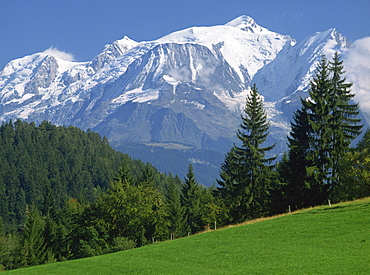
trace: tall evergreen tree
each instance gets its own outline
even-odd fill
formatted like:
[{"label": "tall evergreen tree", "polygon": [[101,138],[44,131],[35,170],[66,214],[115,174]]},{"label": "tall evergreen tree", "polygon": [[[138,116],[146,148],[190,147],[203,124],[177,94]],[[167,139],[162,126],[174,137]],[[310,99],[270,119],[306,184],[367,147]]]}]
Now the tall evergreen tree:
[{"label": "tall evergreen tree", "polygon": [[188,218],[188,224],[190,229],[193,234],[202,230],[203,228],[203,224],[201,214],[201,190],[200,186],[196,180],[193,170],[192,164],[189,164],[188,169],[182,189],[182,203],[186,210],[186,214]]},{"label": "tall evergreen tree", "polygon": [[218,183],[221,187],[218,188],[221,195],[226,199],[226,203],[230,210],[230,221],[234,223],[243,221],[249,218],[255,218],[262,215],[266,212],[267,198],[269,187],[269,178],[272,168],[270,164],[276,157],[267,158],[266,153],[273,149],[274,145],[262,147],[268,136],[269,125],[266,112],[263,106],[263,101],[257,90],[256,85],[252,85],[250,96],[247,97],[244,111],[245,115],[241,115],[242,122],[237,132],[237,136],[241,142],[241,146],[234,145],[227,155],[221,169],[220,175],[221,179]]},{"label": "tall evergreen tree", "polygon": [[171,235],[171,239],[185,236],[189,231],[189,227],[187,221],[186,208],[182,205],[181,198],[181,191],[180,187],[176,183],[175,178],[170,178],[168,183],[165,189],[165,199],[167,212],[167,216],[169,224],[169,230]]},{"label": "tall evergreen tree", "polygon": [[337,192],[340,193],[340,186],[339,171],[338,171],[341,158],[348,152],[351,143],[360,133],[363,126],[358,124],[362,121],[356,117],[359,115],[359,109],[358,105],[350,102],[354,96],[350,90],[352,83],[346,83],[346,78],[342,76],[345,73],[343,63],[336,51],[329,68],[332,73],[331,82],[331,97],[334,98],[332,109],[332,117],[329,122],[333,133],[332,136],[332,141],[331,156],[333,165],[331,170],[330,181],[331,196],[334,200],[336,196],[338,196]]},{"label": "tall evergreen tree", "polygon": [[342,78],[343,70],[342,62],[336,52],[332,62],[328,62],[324,55],[317,67],[316,73],[311,82],[308,99],[301,99],[302,109],[296,111],[290,135],[288,139],[289,155],[287,169],[291,169],[292,173],[286,173],[288,184],[287,192],[294,196],[293,204],[303,207],[322,203],[328,198],[339,200],[339,196],[332,193],[339,189],[339,175],[338,171],[340,160],[348,150],[351,142],[361,131],[361,125],[356,125],[361,121],[356,118],[358,114],[358,106],[349,102],[355,96],[349,92],[350,84],[345,82],[345,78]]},{"label": "tall evergreen tree", "polygon": [[147,163],[146,163],[139,179],[139,184],[153,184],[154,186],[155,180],[155,172],[154,168],[151,164]]},{"label": "tall evergreen tree", "polygon": [[328,61],[324,55],[318,65],[314,78],[311,81],[309,94],[309,98],[305,100],[301,100],[303,107],[307,109],[308,115],[308,120],[310,124],[310,150],[308,158],[314,165],[316,169],[313,168],[310,170],[316,177],[321,184],[322,188],[322,194],[323,198],[327,197],[329,176],[329,170],[332,165],[332,159],[330,158],[331,140],[331,130],[329,125],[329,121],[331,118],[331,111],[333,103],[332,101],[331,86],[329,75]]},{"label": "tall evergreen tree", "polygon": [[27,219],[22,234],[23,253],[20,254],[24,257],[21,261],[21,266],[32,266],[45,263],[49,261],[51,256],[47,250],[45,236],[44,237],[45,222],[37,209],[36,209],[33,204],[29,210]]},{"label": "tall evergreen tree", "polygon": [[283,187],[283,195],[285,203],[284,209],[287,209],[288,204],[293,209],[298,209],[306,207],[313,204],[313,200],[315,200],[310,191],[312,186],[314,183],[310,177],[309,178],[308,167],[312,167],[312,161],[307,158],[310,152],[310,141],[309,143],[311,128],[308,119],[307,109],[302,105],[302,109],[295,112],[293,118],[293,122],[291,122],[291,129],[290,136],[288,136],[288,143],[289,151],[285,158],[284,157],[280,163],[280,173],[282,177],[282,181],[287,183],[287,185]]},{"label": "tall evergreen tree", "polygon": [[118,175],[113,178],[113,182],[110,184],[116,185],[117,188],[121,186],[123,188],[134,185],[135,182],[128,165],[127,161],[124,161],[121,167],[118,168]]}]

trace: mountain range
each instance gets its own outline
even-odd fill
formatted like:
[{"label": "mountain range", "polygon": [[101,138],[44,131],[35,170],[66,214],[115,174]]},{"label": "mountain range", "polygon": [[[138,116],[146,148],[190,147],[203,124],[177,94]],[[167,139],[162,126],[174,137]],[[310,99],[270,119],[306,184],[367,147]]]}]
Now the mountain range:
[{"label": "mountain range", "polygon": [[[350,43],[335,29],[315,33],[300,41],[296,41],[290,36],[276,33],[260,26],[250,16],[241,16],[223,25],[204,27],[193,27],[172,33],[154,41],[135,42],[126,36],[105,46],[97,56],[88,62],[78,62],[69,60],[49,50],[10,61],[0,72],[0,120],[5,121],[18,118],[39,123],[45,119],[57,125],[71,125],[95,131],[106,136],[111,143],[119,147],[126,143],[153,146],[171,144],[181,148],[203,149],[224,154],[236,141],[236,131],[241,121],[240,116],[251,85],[255,83],[262,96],[271,126],[268,143],[277,143],[274,153],[281,154],[284,150],[293,112],[300,107],[300,98],[308,95],[309,84],[318,62],[323,54],[331,57],[336,51],[343,55],[348,51]],[[203,160],[192,161],[199,164]]]}]

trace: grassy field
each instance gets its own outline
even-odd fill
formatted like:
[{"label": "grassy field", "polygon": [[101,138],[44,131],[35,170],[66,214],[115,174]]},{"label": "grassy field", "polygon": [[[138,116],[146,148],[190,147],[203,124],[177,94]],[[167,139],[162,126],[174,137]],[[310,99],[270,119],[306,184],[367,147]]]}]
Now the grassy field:
[{"label": "grassy field", "polygon": [[362,200],[304,210],[278,217],[248,223],[244,225],[231,227],[200,234],[193,236],[121,252],[95,257],[16,270],[9,272],[15,274],[168,274],[370,274],[370,198]]}]

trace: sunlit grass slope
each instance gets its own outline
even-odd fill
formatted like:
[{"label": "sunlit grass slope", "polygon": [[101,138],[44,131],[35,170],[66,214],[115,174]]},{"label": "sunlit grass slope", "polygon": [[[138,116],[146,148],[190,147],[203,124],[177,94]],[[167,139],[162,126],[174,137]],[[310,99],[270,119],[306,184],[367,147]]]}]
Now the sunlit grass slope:
[{"label": "sunlit grass slope", "polygon": [[95,257],[17,270],[8,273],[21,274],[370,274],[370,198],[362,200],[300,211],[287,215],[243,225],[223,229],[127,251]]}]

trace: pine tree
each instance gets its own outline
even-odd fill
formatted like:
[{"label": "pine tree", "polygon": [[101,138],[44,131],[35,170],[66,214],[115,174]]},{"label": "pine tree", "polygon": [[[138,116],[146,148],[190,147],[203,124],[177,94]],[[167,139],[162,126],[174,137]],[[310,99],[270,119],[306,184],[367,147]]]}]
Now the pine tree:
[{"label": "pine tree", "polygon": [[55,200],[51,190],[50,185],[46,184],[44,188],[43,201],[43,203],[41,211],[43,216],[51,215],[50,216],[51,218],[55,220],[56,217]]},{"label": "pine tree", "polygon": [[310,152],[310,145],[309,141],[310,137],[311,129],[308,119],[308,114],[306,108],[302,106],[302,109],[295,112],[293,118],[293,122],[291,122],[291,129],[290,136],[288,136],[288,145],[289,151],[285,158],[284,157],[280,163],[282,181],[288,184],[282,188],[285,190],[283,190],[286,202],[285,209],[289,206],[293,209],[297,209],[306,207],[312,204],[312,197],[310,193],[310,185],[311,181],[308,174],[307,168],[312,166],[312,161],[308,160],[308,156]]},{"label": "pine tree", "polygon": [[127,164],[126,160],[118,170],[118,174],[117,176],[113,178],[113,182],[110,184],[116,186],[117,188],[120,187],[125,188],[125,187],[134,185],[135,182],[131,173],[128,166],[128,162]]},{"label": "pine tree", "polygon": [[203,223],[201,217],[201,189],[195,177],[192,164],[189,164],[188,169],[182,189],[182,203],[186,210],[186,214],[188,218],[188,225],[192,234],[196,233],[203,229]]},{"label": "pine tree", "polygon": [[333,56],[333,61],[329,63],[332,74],[331,81],[331,97],[334,98],[332,109],[332,117],[329,122],[333,133],[332,140],[331,156],[333,165],[331,170],[330,185],[332,199],[340,199],[335,197],[340,195],[336,192],[340,192],[340,183],[339,174],[340,160],[348,151],[351,143],[361,132],[362,125],[358,124],[362,121],[357,118],[359,111],[358,105],[350,102],[354,95],[350,91],[351,83],[346,83],[346,78],[341,76],[345,73],[343,64],[337,52]]},{"label": "pine tree", "polygon": [[355,118],[358,114],[358,105],[349,103],[354,95],[349,92],[350,84],[345,82],[345,78],[341,77],[343,70],[342,62],[336,52],[332,62],[328,62],[324,55],[317,67],[316,73],[311,82],[308,99],[301,99],[302,109],[296,111],[289,139],[289,157],[287,169],[291,169],[292,173],[287,173],[288,189],[292,196],[295,204],[304,207],[323,203],[329,198],[339,200],[339,196],[332,193],[339,192],[339,164],[342,157],[349,149],[350,143],[360,132],[362,126],[356,124],[361,121]]},{"label": "pine tree", "polygon": [[139,184],[150,184],[154,185],[155,181],[155,172],[154,168],[151,164],[147,163],[146,163],[139,179]]},{"label": "pine tree", "polygon": [[45,221],[33,204],[29,210],[27,219],[24,228],[22,236],[23,247],[24,253],[22,253],[23,258],[22,263],[23,266],[32,266],[48,262],[52,256],[47,251],[45,236],[44,237]]},{"label": "pine tree", "polygon": [[186,208],[182,205],[181,198],[181,193],[180,186],[176,185],[175,179],[171,178],[166,186],[165,191],[165,197],[168,221],[169,223],[169,230],[171,235],[171,239],[185,236],[189,231],[189,227],[187,221]]},{"label": "pine tree", "polygon": [[329,75],[328,61],[324,55],[319,63],[314,77],[311,81],[309,95],[309,99],[305,100],[301,100],[303,107],[307,109],[308,115],[308,119],[311,128],[310,137],[310,151],[308,159],[313,162],[316,169],[312,168],[311,171],[315,175],[322,186],[322,195],[324,199],[327,196],[329,176],[329,170],[332,165],[330,156],[331,142],[331,130],[329,126],[329,121],[331,117],[331,109],[332,104],[331,85]]},{"label": "pine tree", "polygon": [[252,85],[250,96],[247,97],[244,111],[246,115],[241,115],[242,122],[236,136],[242,142],[240,147],[234,145],[227,155],[224,163],[221,168],[219,186],[220,184],[219,192],[226,200],[227,205],[230,209],[230,222],[237,223],[249,218],[253,219],[266,213],[267,198],[272,167],[270,164],[276,157],[266,158],[266,153],[273,149],[275,145],[264,147],[261,146],[266,140],[269,133],[269,124],[267,120],[267,115],[264,109],[262,99],[257,90],[256,85]]}]

